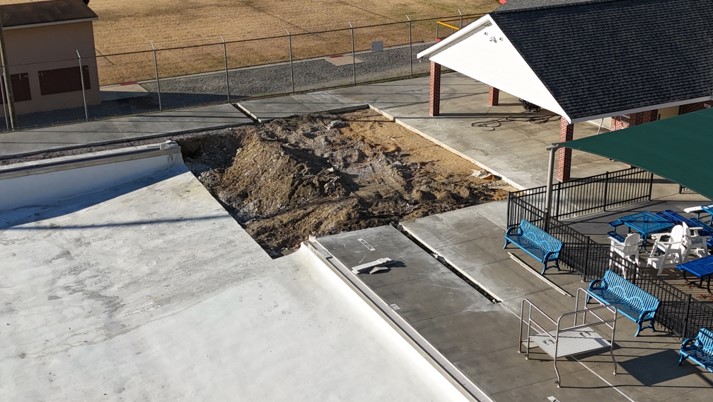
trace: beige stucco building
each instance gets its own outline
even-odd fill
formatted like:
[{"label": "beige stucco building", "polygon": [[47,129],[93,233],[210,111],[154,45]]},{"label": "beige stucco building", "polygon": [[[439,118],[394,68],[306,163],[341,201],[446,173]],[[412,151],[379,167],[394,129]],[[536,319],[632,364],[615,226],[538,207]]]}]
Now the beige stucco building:
[{"label": "beige stucco building", "polygon": [[100,103],[99,81],[97,71],[92,23],[98,16],[81,0],[53,0],[0,6],[0,15],[3,24],[7,59],[10,71],[16,115],[74,107],[83,106],[82,83],[80,76],[78,53],[82,56],[81,62],[84,80],[84,93],[88,105]]}]

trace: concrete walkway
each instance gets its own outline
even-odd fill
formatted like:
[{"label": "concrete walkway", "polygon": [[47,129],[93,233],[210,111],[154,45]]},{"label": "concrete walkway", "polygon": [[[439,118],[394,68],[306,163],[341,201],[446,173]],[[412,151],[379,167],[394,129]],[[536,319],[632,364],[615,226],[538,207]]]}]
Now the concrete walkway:
[{"label": "concrete walkway", "polygon": [[[559,389],[554,384],[555,375],[550,361],[538,353],[535,361],[527,361],[522,354],[517,353],[518,318],[503,303],[492,303],[392,227],[379,227],[324,237],[316,240],[328,251],[326,258],[348,268],[386,256],[398,264],[386,272],[358,275],[352,279],[363,283],[391,308],[405,323],[400,325],[412,327],[474,383],[479,391],[487,396],[478,400],[513,401],[546,401],[548,397],[554,396],[563,401],[628,401],[619,392],[575,362],[560,362],[565,388]],[[595,355],[593,365],[605,365],[612,371],[612,362]],[[478,255],[480,250],[473,250],[473,254]]]},{"label": "concrete walkway", "polygon": [[136,115],[104,120],[5,133],[0,133],[0,158],[26,155],[51,150],[55,150],[113,143],[164,136],[172,134],[249,124],[253,121],[229,103],[195,108],[174,110],[156,113]]},{"label": "concrete walkway", "polygon": [[[434,118],[428,116],[428,77],[341,88],[332,90],[246,101],[236,104],[244,113],[227,104],[171,111],[55,127],[0,134],[0,158],[85,145],[93,145],[164,136],[177,133],[252,123],[249,116],[260,122],[296,115],[327,111],[345,111],[369,105],[407,127],[503,178],[517,188],[529,188],[543,185],[546,181],[548,155],[545,147],[559,140],[559,119],[545,112],[537,114],[525,112],[517,100],[509,95],[501,93],[501,106],[487,107],[487,86],[457,73],[443,75],[441,116]],[[600,157],[574,151],[573,177],[583,177],[627,167]],[[575,138],[596,134],[597,127],[587,123],[576,124]]]}]

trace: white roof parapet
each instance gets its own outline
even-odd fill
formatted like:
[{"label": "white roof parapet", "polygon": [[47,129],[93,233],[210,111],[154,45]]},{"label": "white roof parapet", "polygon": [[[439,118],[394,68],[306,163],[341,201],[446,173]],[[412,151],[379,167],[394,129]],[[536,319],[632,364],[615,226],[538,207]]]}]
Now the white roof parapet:
[{"label": "white roof parapet", "polygon": [[0,198],[0,211],[9,210],[47,202],[54,202],[81,193],[109,187],[169,169],[185,170],[180,148],[175,142],[164,142],[166,143],[124,148],[15,164],[0,167],[0,193],[6,195]]}]

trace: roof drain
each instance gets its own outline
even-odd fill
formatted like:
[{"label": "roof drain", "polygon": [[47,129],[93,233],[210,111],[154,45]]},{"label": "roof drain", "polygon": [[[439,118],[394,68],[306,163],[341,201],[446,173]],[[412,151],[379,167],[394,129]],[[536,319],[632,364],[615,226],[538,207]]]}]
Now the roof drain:
[{"label": "roof drain", "polygon": [[431,255],[440,263],[448,269],[483,296],[493,303],[499,303],[502,301],[492,294],[484,289],[479,285],[465,275],[457,268],[451,264],[442,256],[438,254],[432,249],[427,246],[412,235],[406,230],[405,230],[401,224],[394,224],[393,226],[419,247]]}]

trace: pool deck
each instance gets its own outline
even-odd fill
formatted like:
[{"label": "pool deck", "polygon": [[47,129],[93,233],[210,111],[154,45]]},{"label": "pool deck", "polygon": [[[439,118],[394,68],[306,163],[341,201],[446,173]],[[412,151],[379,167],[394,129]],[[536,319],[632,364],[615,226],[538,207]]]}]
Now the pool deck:
[{"label": "pool deck", "polygon": [[[396,267],[380,273],[353,275],[352,280],[363,283],[436,348],[494,401],[545,400],[552,397],[562,401],[656,401],[675,400],[708,401],[713,383],[713,376],[688,362],[676,367],[680,340],[659,328],[656,333],[645,329],[639,337],[634,337],[636,326],[621,316],[617,321],[614,353],[617,363],[617,376],[607,351],[558,360],[562,387],[558,388],[551,358],[539,349],[532,349],[530,360],[517,351],[520,308],[523,298],[531,301],[553,318],[574,310],[576,289],[586,287],[580,276],[564,270],[559,272],[551,270],[543,277],[536,270],[522,265],[509,256],[508,251],[518,256],[533,267],[538,267],[528,256],[518,250],[503,250],[504,203],[492,203],[401,223],[403,231],[426,246],[426,251],[411,242],[406,235],[391,227],[375,228],[323,237],[315,240],[335,260],[346,268],[386,256],[400,263]],[[469,278],[497,300],[491,302],[458,276]],[[434,255],[448,262],[459,275],[444,269]]]}]

